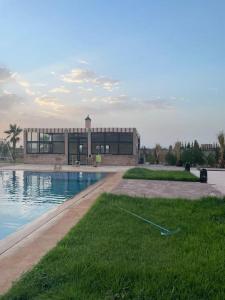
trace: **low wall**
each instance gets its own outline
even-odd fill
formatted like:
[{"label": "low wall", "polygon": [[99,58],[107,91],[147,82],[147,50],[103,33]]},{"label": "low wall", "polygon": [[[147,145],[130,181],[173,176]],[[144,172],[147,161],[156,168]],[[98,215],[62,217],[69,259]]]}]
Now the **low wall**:
[{"label": "low wall", "polygon": [[108,165],[117,166],[115,165],[122,166],[130,166],[135,165],[138,163],[138,159],[136,155],[101,155],[102,159],[102,161],[101,165]]},{"label": "low wall", "polygon": [[68,164],[67,156],[63,154],[25,154],[24,157],[24,163],[35,164],[58,164],[62,165],[64,164]]},{"label": "low wall", "polygon": [[[68,164],[68,160],[66,155],[62,154],[25,154],[24,157],[24,163],[33,164],[53,164],[66,165]],[[116,166],[132,166],[137,164],[138,162],[138,157],[135,155],[112,155],[106,154],[108,155],[101,155],[102,159],[102,161],[101,165]],[[93,161],[95,161],[95,157],[93,154]]]}]

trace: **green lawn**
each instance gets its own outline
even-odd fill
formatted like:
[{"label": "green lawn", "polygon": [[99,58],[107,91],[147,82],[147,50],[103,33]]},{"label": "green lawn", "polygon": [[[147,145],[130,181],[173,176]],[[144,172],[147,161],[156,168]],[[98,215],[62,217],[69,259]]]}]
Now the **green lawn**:
[{"label": "green lawn", "polygon": [[181,181],[188,181],[195,182],[199,181],[199,178],[189,172],[185,171],[177,171],[157,170],[152,170],[144,168],[133,168],[129,170],[124,174],[123,178],[128,179],[134,179],[155,180],[160,180]]},{"label": "green lawn", "polygon": [[[103,194],[97,202],[88,213],[53,250],[48,253],[33,270],[23,276],[2,299],[18,300],[69,299],[83,300],[114,299],[193,299],[225,299],[225,201],[221,199],[210,198],[197,201],[136,198]],[[179,233],[169,236],[162,236],[159,230],[118,208],[127,209],[170,229],[181,228]]]}]

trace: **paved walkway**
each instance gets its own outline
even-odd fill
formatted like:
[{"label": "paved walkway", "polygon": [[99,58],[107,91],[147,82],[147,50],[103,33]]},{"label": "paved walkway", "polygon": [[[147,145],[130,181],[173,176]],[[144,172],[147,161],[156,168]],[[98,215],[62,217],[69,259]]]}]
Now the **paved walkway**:
[{"label": "paved walkway", "polygon": [[40,171],[55,171],[76,172],[114,172],[112,173],[119,172],[124,172],[132,167],[133,166],[101,166],[97,167],[89,166],[78,166],[66,165],[62,165],[59,170],[55,170],[55,166],[51,164],[52,165],[42,164],[44,165],[38,164],[4,164],[0,163],[0,170],[19,170]]},{"label": "paved walkway", "polygon": [[43,255],[56,245],[58,241],[62,239],[69,230],[83,217],[93,204],[99,195],[104,192],[111,192],[114,187],[118,184],[122,177],[122,173],[118,173],[116,174],[110,174],[104,179],[80,193],[72,199],[65,202],[52,212],[48,213],[44,216],[30,224],[23,230],[12,237],[1,241],[0,246],[0,294],[6,292],[10,287],[13,281],[17,280],[21,274],[32,268],[32,266],[38,262]]},{"label": "paved walkway", "polygon": [[[225,170],[218,169],[216,170],[212,170],[214,171],[208,170],[208,184],[212,185],[213,186],[224,195],[225,195]],[[200,171],[196,169],[192,169],[191,172],[196,175],[199,176],[200,176]]]},{"label": "paved walkway", "polygon": [[179,198],[196,199],[206,196],[222,196],[222,194],[210,184],[187,182],[162,181],[154,180],[138,180],[124,179],[113,189],[113,193],[120,194],[124,194],[132,196],[151,197]]}]

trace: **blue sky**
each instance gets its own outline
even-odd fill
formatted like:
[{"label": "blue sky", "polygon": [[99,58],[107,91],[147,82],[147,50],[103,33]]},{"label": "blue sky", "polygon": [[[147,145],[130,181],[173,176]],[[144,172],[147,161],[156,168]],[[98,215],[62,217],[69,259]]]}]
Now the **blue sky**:
[{"label": "blue sky", "polygon": [[158,142],[165,146],[178,140],[189,140],[197,138],[202,143],[214,142],[218,131],[225,128],[224,110],[225,106],[225,20],[224,15],[225,1],[183,1],[167,0],[149,1],[102,1],[93,0],[73,1],[24,1],[0,0],[0,127],[1,133],[9,123],[15,121],[23,127],[68,127],[82,126],[84,117],[89,113],[93,120],[93,126],[118,126],[137,127],[142,137],[143,144],[151,146]]}]

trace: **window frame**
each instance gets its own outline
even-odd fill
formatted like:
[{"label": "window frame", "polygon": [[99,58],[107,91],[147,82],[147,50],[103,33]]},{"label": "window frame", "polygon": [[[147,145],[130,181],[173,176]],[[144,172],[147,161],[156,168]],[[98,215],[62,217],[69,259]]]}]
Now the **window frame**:
[{"label": "window frame", "polygon": [[[47,133],[39,132],[38,135],[38,141],[28,141],[27,139],[26,146],[27,154],[37,154],[46,155],[51,154],[56,155],[58,154],[65,155],[65,133]],[[54,145],[56,145],[57,144],[62,144],[64,145],[63,150],[62,152],[54,152]],[[37,144],[37,152],[31,152],[30,153],[28,144],[33,144],[33,143]],[[47,152],[42,152],[41,149],[41,145],[48,145],[49,149],[49,151]],[[63,139],[56,141],[54,141],[54,135],[60,135],[64,138]],[[48,135],[49,135],[50,139],[48,140],[44,140],[44,138],[43,138],[45,134]],[[31,140],[32,138],[32,131],[31,133]],[[32,146],[31,147],[32,149]]]}]

